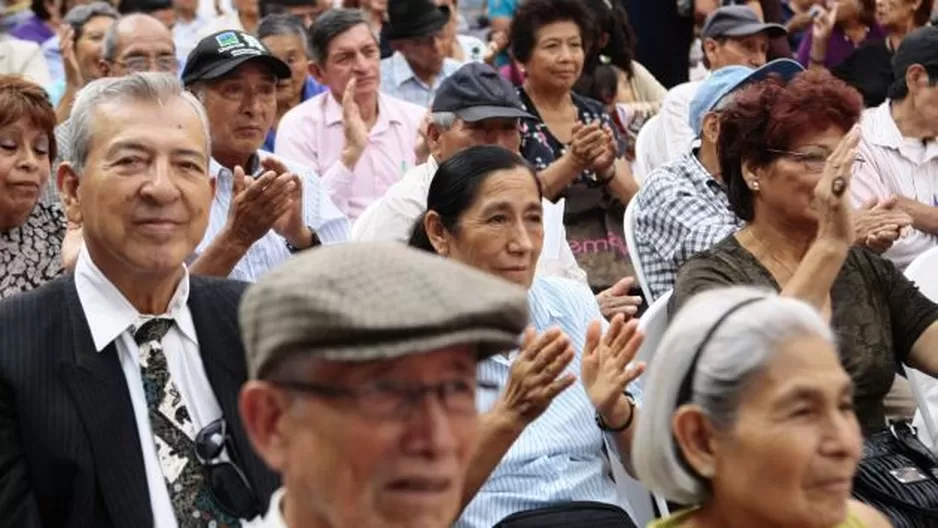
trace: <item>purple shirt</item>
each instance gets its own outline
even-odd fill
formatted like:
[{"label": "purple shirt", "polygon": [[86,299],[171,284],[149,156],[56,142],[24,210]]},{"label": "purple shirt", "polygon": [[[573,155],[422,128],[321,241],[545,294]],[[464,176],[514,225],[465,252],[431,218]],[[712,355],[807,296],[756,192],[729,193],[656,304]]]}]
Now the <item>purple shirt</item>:
[{"label": "purple shirt", "polygon": [[[828,68],[832,68],[838,65],[855,51],[856,47],[840,26],[835,26],[832,31],[829,41],[825,58],[824,66]],[[810,62],[810,56],[813,39],[813,35],[809,28],[805,32],[797,53],[797,61],[807,68]],[[864,39],[860,44],[872,39],[877,39],[885,37],[885,33],[877,24],[873,24],[870,28],[868,33]]]},{"label": "purple shirt", "polygon": [[16,26],[9,34],[17,39],[35,42],[40,45],[50,38],[54,37],[54,32],[40,19],[34,15],[25,21]]}]

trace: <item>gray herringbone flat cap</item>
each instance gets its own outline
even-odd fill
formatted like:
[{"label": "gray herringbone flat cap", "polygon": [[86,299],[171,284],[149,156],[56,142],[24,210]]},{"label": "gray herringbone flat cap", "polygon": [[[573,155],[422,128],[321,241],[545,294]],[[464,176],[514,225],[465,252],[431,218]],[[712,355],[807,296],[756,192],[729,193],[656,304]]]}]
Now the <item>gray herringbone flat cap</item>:
[{"label": "gray herringbone flat cap", "polygon": [[529,320],[526,290],[499,278],[441,257],[396,243],[350,243],[319,248],[296,256],[263,277],[246,291],[240,305],[240,323],[250,376],[255,379],[269,366],[295,354],[308,354],[330,360],[363,361],[400,357],[460,344],[478,344],[480,358],[516,348],[521,333]]}]

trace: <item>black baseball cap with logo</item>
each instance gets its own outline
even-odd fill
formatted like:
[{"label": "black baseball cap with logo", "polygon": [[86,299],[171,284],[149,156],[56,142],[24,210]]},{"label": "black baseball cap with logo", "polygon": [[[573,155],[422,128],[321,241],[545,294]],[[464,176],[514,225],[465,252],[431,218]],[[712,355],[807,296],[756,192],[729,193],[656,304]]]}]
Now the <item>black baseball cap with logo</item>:
[{"label": "black baseball cap with logo", "polygon": [[493,67],[483,63],[471,62],[461,67],[442,82],[432,103],[432,112],[451,112],[465,122],[474,122],[495,118],[534,118],[529,113],[524,111],[522,102],[512,84],[501,76]]},{"label": "black baseball cap with logo", "polygon": [[266,65],[278,80],[291,77],[291,71],[289,66],[271,53],[269,49],[254,36],[241,31],[225,30],[210,35],[202,39],[188,56],[182,75],[182,81],[186,85],[199,81],[209,81],[225,76],[243,64],[253,61]]}]

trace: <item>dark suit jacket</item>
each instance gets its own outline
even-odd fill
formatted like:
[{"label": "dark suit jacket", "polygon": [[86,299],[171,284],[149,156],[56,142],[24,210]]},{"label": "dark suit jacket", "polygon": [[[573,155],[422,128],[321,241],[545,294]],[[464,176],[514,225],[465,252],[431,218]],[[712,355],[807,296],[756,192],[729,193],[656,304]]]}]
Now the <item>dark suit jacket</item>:
[{"label": "dark suit jacket", "polygon": [[[143,460],[129,392],[114,343],[98,354],[95,349],[72,275],[63,277],[32,291],[0,301],[0,527],[136,528],[154,525]],[[261,500],[263,512],[279,480],[253,452],[242,426],[237,407],[238,390],[248,377],[237,321],[237,307],[246,284],[226,280],[191,277],[189,304],[199,340],[205,371],[232,433],[235,455]]]}]

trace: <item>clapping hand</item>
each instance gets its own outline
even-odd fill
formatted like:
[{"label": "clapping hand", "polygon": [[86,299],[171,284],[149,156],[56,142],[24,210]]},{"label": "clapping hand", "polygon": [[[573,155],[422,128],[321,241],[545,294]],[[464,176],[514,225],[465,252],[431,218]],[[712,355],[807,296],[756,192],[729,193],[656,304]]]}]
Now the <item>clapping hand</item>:
[{"label": "clapping hand", "polygon": [[79,66],[74,47],[75,39],[75,34],[74,30],[70,24],[63,24],[58,30],[59,46],[67,85],[76,90],[84,86],[84,80]]},{"label": "clapping hand", "polygon": [[508,383],[495,408],[507,417],[513,425],[523,428],[540,416],[548,407],[555,397],[575,382],[576,378],[571,372],[561,376],[574,357],[574,351],[568,337],[560,330],[555,327],[538,336],[530,327],[524,334],[520,351],[512,364]]},{"label": "clapping hand", "polygon": [[285,191],[289,199],[290,207],[272,224],[272,229],[291,244],[297,247],[305,247],[311,237],[308,231],[304,215],[303,192],[302,183],[299,176],[289,171],[283,162],[275,158],[269,157],[262,160],[261,164],[265,171],[276,174],[280,177],[290,180],[293,184]]},{"label": "clapping hand", "polygon": [[269,231],[277,221],[294,210],[293,198],[297,184],[295,175],[287,172],[279,172],[269,169],[256,179],[246,175],[241,166],[235,166],[233,173],[233,197],[229,210],[229,215],[226,229],[232,238],[231,242],[246,248],[252,245]]},{"label": "clapping hand", "polygon": [[601,322],[595,321],[588,328],[581,369],[581,378],[591,402],[609,426],[617,426],[627,420],[630,406],[623,394],[629,384],[639,377],[645,370],[644,362],[632,363],[642,342],[642,335],[637,332],[637,320],[625,321],[624,316],[618,315],[613,318],[605,334],[601,336]]},{"label": "clapping hand", "polygon": [[821,178],[814,190],[813,208],[818,217],[818,238],[826,238],[849,244],[853,243],[855,235],[848,195],[849,186],[852,178],[852,171],[856,158],[860,135],[859,126],[854,126],[841,141],[826,161]]},{"label": "clapping hand", "polygon": [[342,100],[342,109],[345,140],[345,147],[342,154],[343,162],[348,169],[352,170],[360,158],[368,142],[369,130],[361,114],[361,110],[355,98],[357,86],[357,79],[353,76],[347,83]]},{"label": "clapping hand", "polygon": [[898,198],[894,196],[886,199],[873,199],[862,205],[856,213],[854,219],[857,244],[863,244],[879,254],[886,251],[900,238],[906,234],[912,223],[912,219],[908,214],[897,207]]}]

